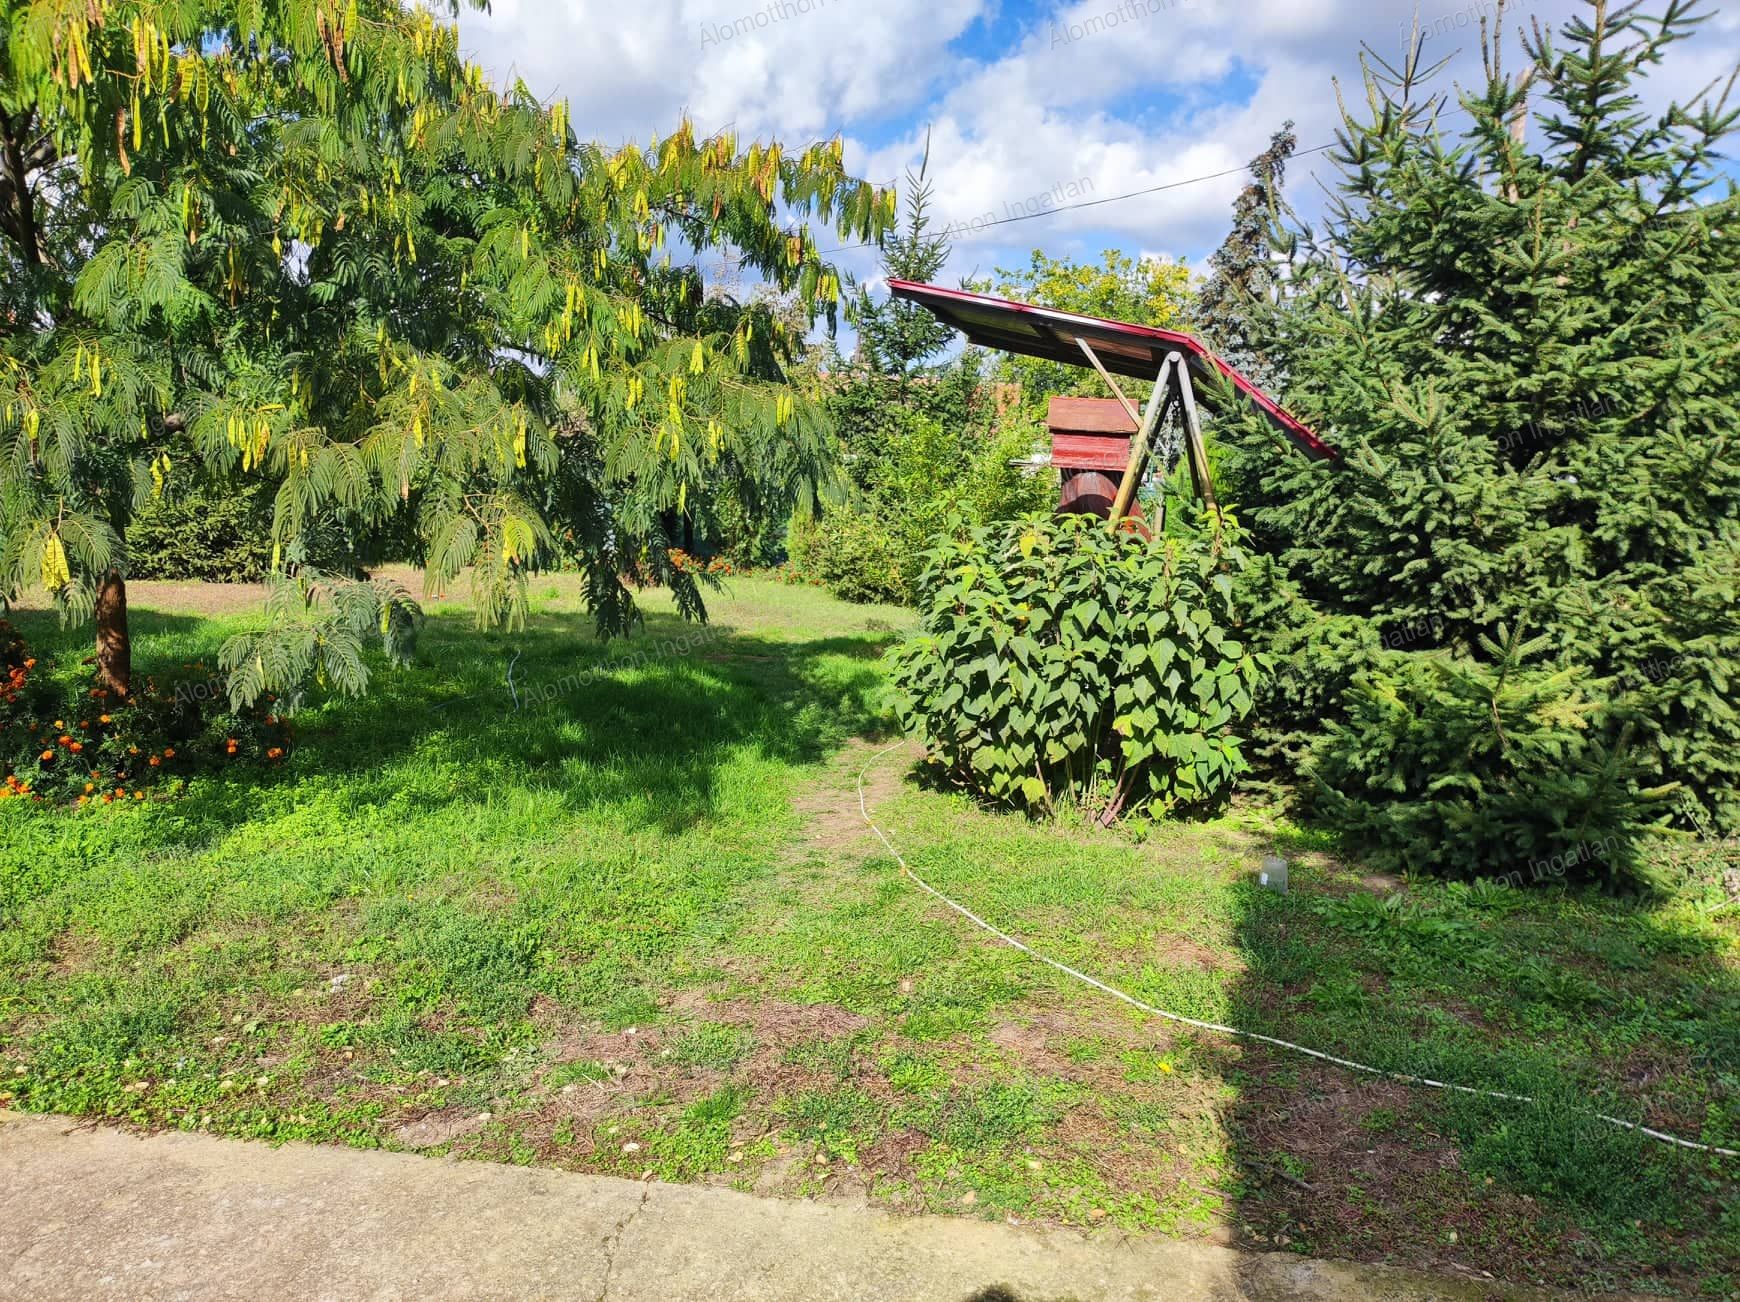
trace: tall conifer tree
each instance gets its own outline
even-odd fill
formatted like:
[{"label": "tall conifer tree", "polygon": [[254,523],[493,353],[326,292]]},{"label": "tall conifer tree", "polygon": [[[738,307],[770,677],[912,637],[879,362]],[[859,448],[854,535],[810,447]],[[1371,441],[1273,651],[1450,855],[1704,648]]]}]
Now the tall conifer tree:
[{"label": "tall conifer tree", "polygon": [[1273,134],[1268,146],[1249,163],[1250,180],[1235,201],[1232,229],[1208,261],[1212,271],[1192,303],[1192,322],[1218,352],[1251,379],[1266,388],[1279,388],[1280,379],[1272,353],[1272,317],[1279,289],[1277,282],[1277,235],[1282,229],[1284,171],[1298,144],[1291,120]]},{"label": "tall conifer tree", "polygon": [[1687,0],[1669,0],[1660,14],[1592,0],[1560,32],[1525,35],[1522,75],[1505,69],[1502,20],[1483,36],[1485,78],[1451,112],[1415,46],[1399,67],[1367,54],[1362,116],[1349,109],[1334,157],[1343,170],[1340,198],[1320,239],[1303,232],[1280,325],[1290,405],[1345,451],[1345,465],[1327,470],[1282,457],[1254,422],[1231,436],[1227,474],[1292,601],[1274,645],[1306,671],[1275,704],[1299,700],[1305,710],[1281,721],[1297,738],[1337,705],[1359,657],[1321,654],[1323,644],[1436,651],[1482,663],[1506,629],[1546,635],[1558,664],[1586,668],[1604,706],[1588,726],[1644,756],[1645,780],[1683,783],[1698,816],[1731,833],[1740,827],[1740,294],[1735,185],[1722,175],[1720,149],[1738,122],[1729,76],[1656,113],[1644,110],[1639,83],[1710,15]]}]

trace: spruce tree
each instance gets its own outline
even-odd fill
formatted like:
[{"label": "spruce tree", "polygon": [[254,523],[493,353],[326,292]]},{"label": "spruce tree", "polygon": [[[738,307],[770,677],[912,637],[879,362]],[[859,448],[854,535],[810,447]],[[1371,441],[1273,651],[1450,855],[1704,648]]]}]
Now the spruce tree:
[{"label": "spruce tree", "polygon": [[[1548,637],[1560,668],[1582,667],[1607,695],[1587,726],[1614,746],[1626,729],[1650,783],[1678,783],[1724,832],[1740,829],[1740,648],[1733,597],[1740,564],[1740,278],[1735,191],[1716,166],[1738,119],[1728,77],[1655,114],[1641,108],[1639,82],[1707,17],[1686,0],[1669,0],[1659,16],[1592,0],[1559,33],[1524,36],[1522,76],[1508,75],[1501,21],[1483,35],[1484,79],[1451,107],[1415,46],[1398,66],[1366,53],[1363,117],[1348,111],[1334,156],[1343,171],[1339,198],[1321,234],[1301,230],[1276,337],[1288,378],[1287,403],[1345,453],[1340,467],[1315,467],[1278,455],[1272,435],[1252,421],[1223,423],[1229,484],[1276,566],[1273,648],[1298,665],[1310,664],[1320,637],[1410,654],[1437,651],[1483,664],[1500,627]],[[1318,727],[1317,706],[1343,699],[1358,657],[1341,655],[1306,692],[1314,718],[1274,701],[1277,732],[1297,738]]]},{"label": "spruce tree", "polygon": [[1283,209],[1282,193],[1286,165],[1298,145],[1291,119],[1271,136],[1268,147],[1249,162],[1250,180],[1235,200],[1232,228],[1208,261],[1212,271],[1192,303],[1192,323],[1212,347],[1245,375],[1265,388],[1278,388],[1280,380],[1273,355],[1273,310],[1277,293],[1277,240]]},{"label": "spruce tree", "polygon": [[[855,361],[873,375],[891,377],[900,396],[906,397],[912,380],[924,371],[947,348],[955,332],[924,307],[888,296],[877,302],[867,286],[848,279],[847,317],[858,336]],[[934,231],[931,208],[935,188],[928,179],[929,141],[917,172],[906,172],[905,227],[885,238],[879,261],[884,277],[932,284],[948,261],[952,247],[946,232]]]}]

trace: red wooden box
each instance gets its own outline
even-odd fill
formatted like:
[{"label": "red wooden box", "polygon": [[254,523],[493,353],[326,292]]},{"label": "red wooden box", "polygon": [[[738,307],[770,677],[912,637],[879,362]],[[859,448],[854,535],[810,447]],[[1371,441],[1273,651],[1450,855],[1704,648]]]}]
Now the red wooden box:
[{"label": "red wooden box", "polygon": [[1114,399],[1052,397],[1049,403],[1047,424],[1051,434],[1053,466],[1061,471],[1086,470],[1121,473],[1126,468],[1136,427],[1121,403]]}]

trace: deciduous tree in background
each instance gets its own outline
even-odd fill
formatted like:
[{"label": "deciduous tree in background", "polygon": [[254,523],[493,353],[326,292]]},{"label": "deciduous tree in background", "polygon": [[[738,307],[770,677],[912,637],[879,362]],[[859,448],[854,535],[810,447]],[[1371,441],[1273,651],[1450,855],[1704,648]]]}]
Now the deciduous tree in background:
[{"label": "deciduous tree in background", "polygon": [[[1180,328],[1189,300],[1190,275],[1186,264],[1150,255],[1132,256],[1116,249],[1103,250],[1098,263],[1051,257],[1035,248],[1027,268],[998,268],[994,276],[970,284],[971,289],[1073,313],[1158,327]],[[1021,384],[1024,403],[1032,410],[1042,411],[1050,396],[1062,394],[1098,393],[1110,396],[1097,376],[1078,367],[1031,357],[1000,354],[993,365],[999,379]],[[1125,393],[1145,393],[1145,385],[1130,385]]]},{"label": "deciduous tree in background", "polygon": [[[816,385],[835,427],[847,478],[848,500],[819,518],[795,518],[790,538],[794,562],[835,594],[856,601],[911,602],[917,595],[923,552],[953,527],[1011,518],[1051,497],[1049,484],[1009,463],[1032,454],[1038,433],[1019,413],[1003,413],[983,383],[986,367],[978,349],[944,357],[955,332],[922,307],[856,285],[847,307],[859,341],[851,362],[838,361]],[[927,153],[917,172],[907,172],[905,226],[886,241],[881,260],[883,276],[934,284],[951,255],[949,236],[933,229]]]}]

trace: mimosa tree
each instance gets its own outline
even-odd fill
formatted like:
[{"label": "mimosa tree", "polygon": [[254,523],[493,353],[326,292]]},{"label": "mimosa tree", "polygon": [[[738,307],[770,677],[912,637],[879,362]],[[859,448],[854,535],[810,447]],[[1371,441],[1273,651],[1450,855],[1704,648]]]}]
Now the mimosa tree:
[{"label": "mimosa tree", "polygon": [[230,646],[234,698],[290,688],[311,672],[352,691],[366,682],[361,649],[373,635],[396,647],[416,615],[408,594],[384,584],[344,589],[326,608],[311,599],[328,586],[304,567],[321,536],[406,521],[434,587],[471,570],[480,620],[517,620],[527,572],[563,559],[580,564],[600,627],[621,632],[635,618],[626,568],[670,582],[688,614],[703,613],[693,579],[668,565],[671,525],[728,485],[751,500],[811,493],[831,475],[822,419],[782,384],[782,362],[798,341],[769,309],[708,293],[699,257],[721,247],[814,313],[833,311],[839,283],[806,231],[812,217],[850,239],[877,239],[891,219],[893,195],[847,177],[838,139],[796,151],[699,134],[687,123],[643,147],[607,148],[579,140],[563,107],[495,88],[459,55],[458,27],[395,0],[22,0],[0,6],[0,247],[7,278],[0,318],[0,596],[45,586],[69,618],[95,617],[100,677],[121,695],[130,683],[125,587],[127,522],[151,493],[173,492],[189,473],[268,477],[276,486],[275,567],[293,578],[270,632]]}]

